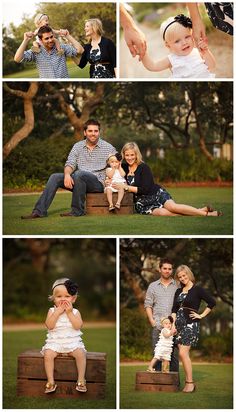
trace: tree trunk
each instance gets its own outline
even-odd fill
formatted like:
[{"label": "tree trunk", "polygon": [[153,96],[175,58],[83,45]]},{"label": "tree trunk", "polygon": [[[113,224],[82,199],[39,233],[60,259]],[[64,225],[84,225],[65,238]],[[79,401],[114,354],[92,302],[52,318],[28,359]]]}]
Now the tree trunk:
[{"label": "tree trunk", "polygon": [[52,242],[51,239],[37,239],[29,238],[25,240],[25,241],[28,246],[32,260],[32,264],[33,266],[38,272],[42,273],[46,271],[48,264],[50,247]]},{"label": "tree trunk", "polygon": [[8,92],[14,95],[23,99],[24,103],[24,109],[25,121],[23,126],[15,133],[11,137],[8,141],[4,146],[3,151],[3,159],[5,160],[16,146],[23,140],[29,136],[34,127],[34,116],[33,99],[36,95],[38,91],[38,87],[39,87],[37,82],[31,82],[28,91],[26,92],[20,90],[16,90],[12,89],[6,84],[4,84],[4,89]]}]

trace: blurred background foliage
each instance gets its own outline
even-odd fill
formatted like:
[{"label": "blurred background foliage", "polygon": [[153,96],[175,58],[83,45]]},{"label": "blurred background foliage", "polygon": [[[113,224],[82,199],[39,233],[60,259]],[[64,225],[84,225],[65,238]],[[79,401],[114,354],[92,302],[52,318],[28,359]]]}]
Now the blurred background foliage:
[{"label": "blurred background foliage", "polygon": [[[92,18],[98,18],[102,21],[105,34],[104,35],[112,40],[116,43],[116,3],[91,3],[87,2],[83,3],[71,3],[67,2],[57,3],[45,3],[41,2],[37,4],[34,17],[29,18],[27,14],[23,17],[22,22],[18,27],[13,22],[7,27],[3,27],[3,73],[6,74],[17,72],[20,70],[24,70],[25,65],[23,64],[19,65],[14,62],[13,59],[15,53],[22,41],[24,32],[35,30],[34,19],[37,13],[47,14],[49,17],[51,27],[55,29],[68,29],[72,36],[82,43],[88,43],[84,35],[84,28],[85,20]],[[30,67],[28,63],[26,67]]]},{"label": "blurred background foliage", "polygon": [[233,254],[233,244],[232,239],[168,239],[120,239],[120,277],[121,289],[120,293],[121,305],[120,317],[121,321],[120,332],[120,345],[121,359],[134,359],[147,360],[152,356],[151,349],[151,327],[147,319],[143,305],[146,291],[150,283],[159,278],[158,265],[161,258],[167,257],[174,262],[174,268],[181,264],[187,264],[196,276],[196,283],[207,289],[215,297],[217,304],[212,313],[201,322],[201,333],[198,347],[192,351],[194,359],[200,359],[204,358],[209,360],[222,361],[227,358],[231,359],[233,351],[233,268],[232,264]]},{"label": "blurred background foliage", "polygon": [[99,119],[102,125],[101,136],[112,143],[119,151],[127,141],[137,141],[145,160],[150,166],[158,182],[200,181],[232,181],[233,158],[214,157],[215,148],[221,153],[225,144],[231,153],[233,144],[233,91],[231,82],[117,82],[113,83],[85,82],[38,82],[36,95],[31,99],[32,111],[34,115],[32,131],[13,147],[9,144],[24,127],[26,120],[25,110],[26,99],[32,83],[26,82],[5,82],[3,94],[3,142],[8,151],[4,157],[4,188],[17,189],[21,188],[32,189],[41,188],[51,173],[62,171],[68,153],[75,142],[83,138],[83,123],[90,117]]},{"label": "blurred background foliage", "polygon": [[79,284],[79,296],[75,304],[79,309],[84,320],[99,320],[114,321],[116,314],[116,239],[64,239],[60,238],[48,239],[26,238],[3,239],[3,308],[4,320],[9,322],[18,321],[44,321],[48,309],[52,304],[47,300],[53,283],[57,278],[67,277],[71,278]]},{"label": "blurred background foliage", "polygon": [[[159,28],[162,22],[171,16],[180,14],[189,15],[188,10],[185,3],[178,2],[170,3],[154,2],[152,3],[148,2],[143,3],[128,3],[132,11],[131,11],[136,20],[140,23],[143,23]],[[213,25],[212,25],[208,16],[205,8],[204,3],[198,3],[199,10],[207,32],[208,33],[213,29]]]}]

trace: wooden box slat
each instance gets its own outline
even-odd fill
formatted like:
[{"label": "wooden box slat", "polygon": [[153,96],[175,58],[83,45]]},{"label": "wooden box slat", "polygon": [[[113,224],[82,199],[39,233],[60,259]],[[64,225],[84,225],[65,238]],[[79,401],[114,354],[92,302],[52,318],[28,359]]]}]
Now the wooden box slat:
[{"label": "wooden box slat", "polygon": [[[107,214],[111,214],[108,209],[109,204],[108,203],[106,194],[102,193],[87,193],[86,198],[86,213],[89,214],[98,214],[96,215],[103,214],[101,215]],[[113,213],[120,214],[132,214],[133,212],[133,195],[130,193],[125,193],[121,203],[121,207],[120,210],[116,209],[115,209]],[[113,203],[115,204],[117,201],[117,197],[118,197],[117,193],[113,193]]]},{"label": "wooden box slat", "polygon": [[[47,379],[44,368],[44,359],[39,350],[29,350],[22,353],[18,356],[17,393],[20,396],[37,396],[70,397],[78,397],[82,394],[75,390],[75,386],[77,379],[77,372],[75,360],[72,356],[59,355],[55,360],[54,373],[55,380],[58,385],[57,391],[53,394],[44,394],[44,390]],[[86,380],[87,382],[88,392],[81,398],[86,399],[99,399],[105,397],[106,371],[106,353],[94,352],[87,352]]]},{"label": "wooden box slat", "polygon": [[178,385],[179,378],[178,377],[178,373],[176,372],[162,373],[160,372],[152,373],[145,371],[143,372],[137,372],[136,375],[136,383],[153,384],[157,383],[160,384],[167,384],[167,385],[171,384]]},{"label": "wooden box slat", "polygon": [[136,382],[135,389],[139,391],[162,392],[160,391],[167,392],[173,392],[178,391],[179,387],[179,374],[176,372],[163,373],[161,372],[152,373],[145,371],[141,371],[136,373]]},{"label": "wooden box slat", "polygon": [[48,394],[44,393],[46,381],[42,380],[19,379],[17,387],[17,396],[37,396],[48,398],[77,398],[82,400],[93,399],[103,399],[105,396],[105,383],[88,383],[86,384],[88,391],[85,393],[81,393],[75,390],[76,382],[60,381],[56,382],[57,386],[56,392]]}]

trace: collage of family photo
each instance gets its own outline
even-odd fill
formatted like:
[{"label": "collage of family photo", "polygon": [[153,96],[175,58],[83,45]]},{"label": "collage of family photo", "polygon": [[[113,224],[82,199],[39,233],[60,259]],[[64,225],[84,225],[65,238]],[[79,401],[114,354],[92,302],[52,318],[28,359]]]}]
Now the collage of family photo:
[{"label": "collage of family photo", "polygon": [[175,2],[107,0],[65,0],[30,1],[2,0],[2,260],[2,409],[57,409],[126,410],[233,409],[233,337],[234,333],[233,276],[234,227],[233,211],[234,103],[234,2]]}]

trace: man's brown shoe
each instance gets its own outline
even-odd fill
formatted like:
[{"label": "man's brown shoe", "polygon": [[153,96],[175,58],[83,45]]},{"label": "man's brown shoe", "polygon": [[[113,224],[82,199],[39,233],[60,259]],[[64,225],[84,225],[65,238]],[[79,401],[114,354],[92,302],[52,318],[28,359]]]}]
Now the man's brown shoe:
[{"label": "man's brown shoe", "polygon": [[33,212],[29,215],[21,216],[21,219],[33,219],[45,217],[40,215],[36,212]]},{"label": "man's brown shoe", "polygon": [[69,212],[65,212],[60,214],[61,217],[76,217],[76,215],[74,215],[71,211]]}]

